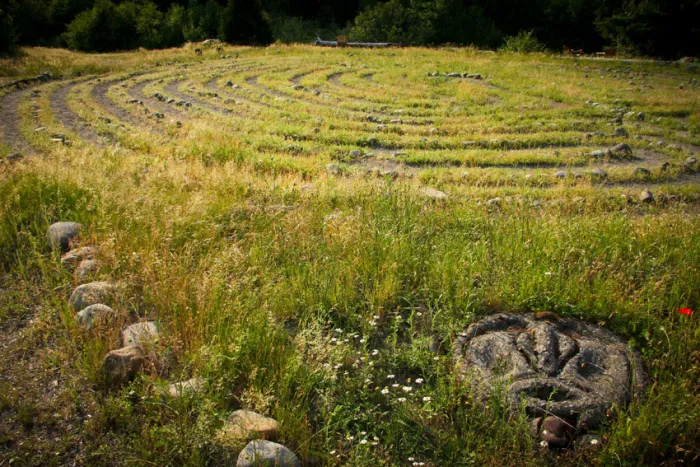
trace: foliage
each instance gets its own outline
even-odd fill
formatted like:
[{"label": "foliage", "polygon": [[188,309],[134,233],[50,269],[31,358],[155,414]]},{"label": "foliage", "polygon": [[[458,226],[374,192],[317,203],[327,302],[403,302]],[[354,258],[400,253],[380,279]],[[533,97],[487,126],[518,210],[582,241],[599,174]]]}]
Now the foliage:
[{"label": "foliage", "polygon": [[533,31],[522,31],[515,36],[510,36],[506,38],[502,50],[511,52],[528,53],[540,52],[544,50],[544,45],[535,36]]},{"label": "foliage", "polygon": [[257,45],[267,45],[273,41],[268,20],[264,15],[259,0],[228,0],[227,7],[223,10],[220,21],[218,30],[220,39],[232,44]]},{"label": "foliage", "polygon": [[17,44],[17,39],[12,17],[6,12],[0,8],[0,55],[11,54],[15,52]]}]

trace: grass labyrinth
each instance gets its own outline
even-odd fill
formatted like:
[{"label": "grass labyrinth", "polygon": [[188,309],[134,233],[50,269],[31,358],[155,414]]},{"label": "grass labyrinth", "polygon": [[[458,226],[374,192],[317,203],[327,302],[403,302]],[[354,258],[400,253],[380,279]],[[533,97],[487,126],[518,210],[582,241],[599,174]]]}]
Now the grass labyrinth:
[{"label": "grass labyrinth", "polygon": [[[3,348],[0,455],[33,464],[77,459],[85,463],[217,464],[228,457],[212,437],[230,411],[245,407],[279,420],[281,441],[309,465],[452,465],[578,463],[654,464],[698,459],[700,335],[696,316],[681,316],[675,310],[700,304],[700,165],[700,99],[696,68],[678,64],[493,54],[467,49],[353,50],[274,46],[263,49],[226,47],[222,55],[209,50],[196,57],[190,48],[93,56],[33,48],[21,61],[0,60],[5,75],[24,76],[47,68],[67,77],[22,88],[1,88],[0,257],[2,261],[0,312],[4,335],[28,334]],[[498,396],[484,409],[454,375],[450,350],[456,335],[475,319],[498,312],[529,312],[542,310],[599,324],[623,336],[640,351],[651,379],[645,398],[611,411],[596,448],[548,452],[535,443],[523,418],[506,411]],[[125,287],[116,310],[133,321],[155,319],[162,331],[155,350],[160,362],[125,388],[107,386],[100,370],[103,356],[118,345],[118,331],[88,332],[78,327],[64,300],[77,283],[45,250],[43,234],[50,223],[80,221],[87,230],[81,236],[98,247],[102,263],[92,279],[119,281]],[[203,377],[207,388],[188,400],[164,402],[157,388],[193,376]],[[59,406],[67,423],[48,420]],[[47,395],[42,380],[58,383]],[[480,74],[480,80],[446,73]],[[36,417],[27,425],[27,406]]]}]

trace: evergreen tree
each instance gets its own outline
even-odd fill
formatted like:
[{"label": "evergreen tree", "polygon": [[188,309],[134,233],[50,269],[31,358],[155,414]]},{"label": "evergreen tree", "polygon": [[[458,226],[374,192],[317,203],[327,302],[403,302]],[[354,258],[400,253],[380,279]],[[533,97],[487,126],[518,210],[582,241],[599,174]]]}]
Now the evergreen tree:
[{"label": "evergreen tree", "polygon": [[219,25],[219,38],[224,41],[234,44],[257,45],[265,45],[271,43],[273,40],[269,24],[263,13],[261,5],[259,0],[228,0],[227,6],[223,11]]}]

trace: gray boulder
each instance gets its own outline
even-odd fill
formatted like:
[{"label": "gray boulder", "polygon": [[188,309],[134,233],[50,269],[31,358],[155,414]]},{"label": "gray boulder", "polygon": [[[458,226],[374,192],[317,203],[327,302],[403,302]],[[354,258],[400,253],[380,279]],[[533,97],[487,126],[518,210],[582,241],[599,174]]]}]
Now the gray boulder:
[{"label": "gray boulder", "polygon": [[50,226],[47,231],[47,239],[49,248],[54,250],[58,249],[63,252],[69,251],[73,242],[77,241],[81,227],[81,224],[74,222],[57,222]]},{"label": "gray boulder", "polygon": [[75,279],[77,283],[82,283],[87,279],[94,276],[98,271],[100,266],[100,262],[94,259],[87,259],[80,262],[74,273]]},{"label": "gray boulder", "polygon": [[115,317],[116,313],[113,309],[106,305],[102,304],[95,304],[89,306],[77,313],[76,319],[80,325],[87,329],[91,328],[97,324],[104,322]]},{"label": "gray boulder", "polygon": [[145,346],[154,343],[159,337],[157,326],[154,321],[148,321],[146,322],[136,323],[129,326],[122,331],[122,343],[125,347],[130,346]]},{"label": "gray boulder", "polygon": [[78,312],[91,305],[111,302],[117,289],[116,285],[108,282],[101,281],[97,281],[78,286],[72,293],[69,299],[70,306],[77,312]]},{"label": "gray boulder", "polygon": [[283,445],[269,441],[260,440],[250,441],[239,455],[236,464],[237,467],[253,467],[258,466],[281,467],[301,467],[301,462],[295,454]]}]

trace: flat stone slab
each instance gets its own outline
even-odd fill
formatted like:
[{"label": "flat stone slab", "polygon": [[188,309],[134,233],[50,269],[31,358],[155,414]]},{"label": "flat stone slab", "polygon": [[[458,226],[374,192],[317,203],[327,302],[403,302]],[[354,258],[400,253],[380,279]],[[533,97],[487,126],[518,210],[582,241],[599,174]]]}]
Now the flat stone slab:
[{"label": "flat stone slab", "polygon": [[80,285],[74,290],[69,298],[69,304],[77,313],[90,305],[97,304],[102,304],[110,302],[117,290],[117,286],[109,282],[98,281]]},{"label": "flat stone slab", "polygon": [[244,449],[239,454],[236,465],[238,467],[255,467],[259,466],[280,467],[300,467],[301,463],[297,456],[290,450],[284,446],[275,442],[259,440],[249,442]]},{"label": "flat stone slab", "polygon": [[485,318],[471,325],[456,339],[452,350],[456,371],[466,383],[476,388],[485,404],[494,391],[504,390],[511,409],[518,413],[524,405],[527,415],[534,417],[546,417],[537,424],[549,427],[543,437],[543,441],[552,442],[552,431],[557,431],[556,436],[567,431],[549,419],[555,416],[572,429],[572,436],[581,434],[600,425],[609,409],[614,405],[623,407],[634,397],[639,396],[646,385],[647,379],[639,353],[628,347],[626,341],[606,329],[580,321],[559,318],[552,313],[542,312],[528,315],[498,314]]},{"label": "flat stone slab", "polygon": [[65,252],[69,251],[73,242],[78,238],[82,225],[76,222],[58,222],[51,225],[47,230],[47,241],[50,249],[60,249],[60,251]]},{"label": "flat stone slab", "polygon": [[159,336],[158,330],[155,322],[151,321],[143,322],[130,325],[122,331],[122,344],[125,346],[138,346],[151,344],[157,340]]}]

